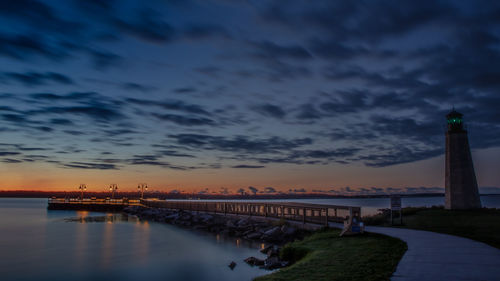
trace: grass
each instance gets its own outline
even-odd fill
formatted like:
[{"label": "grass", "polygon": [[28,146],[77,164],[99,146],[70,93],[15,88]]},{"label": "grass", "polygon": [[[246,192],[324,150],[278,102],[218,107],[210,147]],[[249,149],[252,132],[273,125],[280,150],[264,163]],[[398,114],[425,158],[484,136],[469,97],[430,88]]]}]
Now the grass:
[{"label": "grass", "polygon": [[313,233],[301,241],[296,241],[286,245],[282,251],[283,256],[297,260],[295,264],[271,274],[253,279],[257,281],[288,281],[299,280],[303,281],[312,280],[389,280],[397,265],[407,248],[406,243],[398,239],[382,235],[367,233],[362,235],[347,237],[339,237],[340,230],[330,229]]},{"label": "grass", "polygon": [[[474,210],[446,210],[441,207],[435,207],[431,208],[403,208],[403,227],[436,232],[454,235],[468,238],[485,243],[500,249],[500,209],[488,209],[486,208]],[[363,221],[369,225],[389,225],[389,217],[387,213],[365,218]]]}]

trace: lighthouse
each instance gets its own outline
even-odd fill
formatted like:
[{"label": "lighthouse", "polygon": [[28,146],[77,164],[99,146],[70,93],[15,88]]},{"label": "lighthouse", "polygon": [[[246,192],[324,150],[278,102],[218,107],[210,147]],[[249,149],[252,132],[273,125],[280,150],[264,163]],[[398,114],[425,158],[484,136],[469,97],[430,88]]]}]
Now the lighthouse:
[{"label": "lighthouse", "polygon": [[445,168],[445,209],[468,209],[481,208],[481,205],[476,178],[468,140],[468,136],[467,132],[464,128],[462,114],[454,110],[445,116],[447,120]]}]

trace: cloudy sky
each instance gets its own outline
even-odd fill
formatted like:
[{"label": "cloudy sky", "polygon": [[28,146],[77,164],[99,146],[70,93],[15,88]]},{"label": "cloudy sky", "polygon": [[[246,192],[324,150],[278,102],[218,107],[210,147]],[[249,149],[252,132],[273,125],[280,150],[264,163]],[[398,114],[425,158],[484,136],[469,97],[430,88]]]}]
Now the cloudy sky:
[{"label": "cloudy sky", "polygon": [[253,186],[260,192],[283,191],[378,192],[399,189],[409,192],[444,187],[444,148],[445,114],[453,107],[465,114],[479,185],[485,187],[500,186],[499,164],[500,154],[500,6],[498,1],[239,1],[219,0],[135,1],[53,1],[13,0],[0,2],[0,163],[2,174],[0,189],[72,190],[85,183],[93,190],[99,191],[116,182],[122,190],[132,189],[139,182],[147,182],[153,189],[220,192]]}]

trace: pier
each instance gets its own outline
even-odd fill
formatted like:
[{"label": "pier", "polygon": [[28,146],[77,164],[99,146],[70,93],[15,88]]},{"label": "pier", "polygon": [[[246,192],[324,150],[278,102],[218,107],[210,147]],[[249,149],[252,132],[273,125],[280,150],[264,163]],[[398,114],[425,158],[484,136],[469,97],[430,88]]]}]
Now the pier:
[{"label": "pier", "polygon": [[195,201],[141,200],[141,204],[148,207],[176,209],[212,213],[251,216],[257,216],[282,219],[307,223],[321,224],[328,225],[328,222],[342,222],[349,216],[359,216],[361,213],[361,207],[330,205],[325,205],[294,202],[235,202],[205,201],[199,202]]},{"label": "pier", "polygon": [[82,198],[84,199],[76,198],[50,198],[48,201],[48,210],[83,210],[90,211],[113,212],[119,212],[123,210],[123,208],[130,206],[137,206],[141,205],[140,199],[114,199]]},{"label": "pier", "polygon": [[257,202],[245,201],[241,202],[229,201],[198,201],[176,200],[140,199],[95,199],[97,198],[86,199],[51,198],[48,202],[48,209],[53,210],[78,210],[101,211],[120,211],[129,206],[140,206],[152,208],[160,208],[209,213],[228,215],[253,216],[282,219],[290,221],[328,225],[329,222],[343,222],[348,216],[359,216],[361,213],[361,207],[318,204],[314,204],[294,202]]}]

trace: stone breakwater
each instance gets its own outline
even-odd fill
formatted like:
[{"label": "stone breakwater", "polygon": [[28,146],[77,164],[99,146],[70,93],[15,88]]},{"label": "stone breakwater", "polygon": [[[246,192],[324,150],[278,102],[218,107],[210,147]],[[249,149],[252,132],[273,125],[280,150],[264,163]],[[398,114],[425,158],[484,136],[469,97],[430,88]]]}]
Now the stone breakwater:
[{"label": "stone breakwater", "polygon": [[128,214],[137,216],[140,220],[148,220],[161,223],[166,223],[199,230],[202,230],[226,236],[261,242],[268,244],[268,246],[260,251],[268,256],[263,260],[253,257],[246,258],[245,262],[253,266],[258,266],[265,269],[274,269],[287,266],[290,262],[281,260],[279,253],[282,246],[287,243],[302,238],[310,232],[287,225],[284,221],[268,221],[249,217],[227,216],[216,214],[198,212],[158,208],[149,208],[138,206],[129,206],[122,211]]}]

